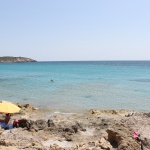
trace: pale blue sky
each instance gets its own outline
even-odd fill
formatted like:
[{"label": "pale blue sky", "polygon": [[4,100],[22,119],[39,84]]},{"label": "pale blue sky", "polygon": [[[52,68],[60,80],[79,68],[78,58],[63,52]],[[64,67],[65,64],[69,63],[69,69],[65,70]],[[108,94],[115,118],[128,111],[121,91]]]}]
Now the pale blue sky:
[{"label": "pale blue sky", "polygon": [[150,0],[4,0],[0,2],[0,56],[23,56],[33,58],[40,61],[79,60],[150,60]]}]

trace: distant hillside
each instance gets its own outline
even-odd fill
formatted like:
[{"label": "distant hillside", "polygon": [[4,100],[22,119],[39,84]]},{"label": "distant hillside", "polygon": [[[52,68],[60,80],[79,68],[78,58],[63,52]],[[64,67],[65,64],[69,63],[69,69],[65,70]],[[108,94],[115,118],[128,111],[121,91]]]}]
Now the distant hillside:
[{"label": "distant hillside", "polygon": [[0,57],[0,63],[7,62],[37,62],[37,61],[29,58],[21,57],[16,57],[6,56],[4,57]]}]

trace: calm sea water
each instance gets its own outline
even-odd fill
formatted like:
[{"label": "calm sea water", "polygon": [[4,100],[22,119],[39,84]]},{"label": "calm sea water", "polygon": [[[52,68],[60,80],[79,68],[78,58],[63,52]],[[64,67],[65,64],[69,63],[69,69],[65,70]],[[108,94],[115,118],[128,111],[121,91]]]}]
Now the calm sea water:
[{"label": "calm sea water", "polygon": [[[0,63],[0,99],[5,100],[16,102],[31,103],[37,107],[54,109],[56,111],[65,111],[71,112],[84,110],[89,109],[124,109],[146,111],[150,111],[150,61],[87,61],[83,62],[48,62],[26,63]],[[53,83],[51,79],[54,81]]]}]

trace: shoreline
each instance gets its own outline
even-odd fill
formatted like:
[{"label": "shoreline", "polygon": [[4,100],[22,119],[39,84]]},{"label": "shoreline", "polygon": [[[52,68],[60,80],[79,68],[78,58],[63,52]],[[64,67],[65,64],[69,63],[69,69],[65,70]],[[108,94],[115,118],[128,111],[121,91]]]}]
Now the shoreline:
[{"label": "shoreline", "polygon": [[[71,108],[69,107],[68,109],[68,106],[63,107],[63,108],[61,107],[55,108],[52,106],[41,106],[34,103],[36,102],[31,103],[33,102],[29,103],[26,103],[32,106],[34,106],[34,108],[36,108],[42,111],[46,111],[45,110],[55,113],[55,112],[58,113],[56,112],[63,113],[85,113],[89,111],[94,109],[97,110],[101,110],[101,111],[105,110],[112,111],[110,110],[122,111],[120,110],[124,111],[133,112],[131,111],[136,112],[147,113],[149,112],[148,108],[147,110],[143,109],[145,110],[141,109],[132,109],[116,108],[109,107],[105,108],[107,107],[93,108],[95,107],[87,108],[78,108],[80,107]],[[21,104],[26,104],[23,102],[18,102]],[[15,103],[17,102],[12,102]]]},{"label": "shoreline", "polygon": [[[0,139],[0,147],[2,150],[9,149],[19,150],[20,149],[31,150],[35,150],[39,149],[48,150],[61,149],[65,150],[86,149],[90,149],[95,148],[95,150],[101,149],[110,150],[116,149],[115,146],[117,146],[118,150],[124,150],[123,147],[129,149],[134,147],[136,150],[140,150],[140,142],[133,138],[133,132],[136,131],[141,134],[141,138],[150,141],[150,126],[148,126],[150,119],[150,113],[139,112],[135,111],[119,110],[101,110],[93,109],[80,113],[71,113],[55,112],[51,110],[47,109],[39,109],[35,108],[28,104],[22,104],[16,103],[22,109],[19,113],[12,115],[11,122],[15,119],[19,119],[19,128],[14,128],[10,130],[1,130]],[[146,147],[150,146],[150,145],[145,143]],[[113,140],[116,144],[112,143]]]}]

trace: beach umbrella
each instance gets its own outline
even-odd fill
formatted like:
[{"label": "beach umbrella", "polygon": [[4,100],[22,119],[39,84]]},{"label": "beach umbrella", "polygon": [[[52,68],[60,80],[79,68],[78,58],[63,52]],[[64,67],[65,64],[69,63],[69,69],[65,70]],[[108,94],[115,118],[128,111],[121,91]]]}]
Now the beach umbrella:
[{"label": "beach umbrella", "polygon": [[1,101],[0,104],[0,113],[16,113],[20,111],[20,108],[14,104],[10,102],[5,101]]}]

